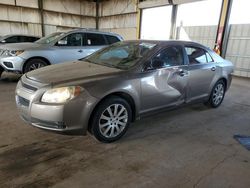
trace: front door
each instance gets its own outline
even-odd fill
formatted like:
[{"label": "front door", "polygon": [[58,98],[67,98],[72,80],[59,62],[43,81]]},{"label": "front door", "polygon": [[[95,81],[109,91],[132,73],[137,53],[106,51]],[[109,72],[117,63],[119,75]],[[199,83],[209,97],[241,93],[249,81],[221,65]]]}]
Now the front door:
[{"label": "front door", "polygon": [[178,105],[185,102],[186,95],[186,91],[188,80],[188,67],[185,63],[183,52],[183,48],[180,46],[170,46],[162,50],[156,55],[152,59],[146,66],[145,71],[141,74],[144,74],[141,80],[141,113],[147,112],[153,110],[159,109],[165,107],[174,105]]},{"label": "front door", "polygon": [[53,63],[60,63],[72,61],[75,61],[84,57],[87,55],[83,48],[84,48],[84,34],[82,33],[73,33],[68,35],[56,43],[55,48],[54,46],[55,52],[55,54],[54,52],[56,62]]}]

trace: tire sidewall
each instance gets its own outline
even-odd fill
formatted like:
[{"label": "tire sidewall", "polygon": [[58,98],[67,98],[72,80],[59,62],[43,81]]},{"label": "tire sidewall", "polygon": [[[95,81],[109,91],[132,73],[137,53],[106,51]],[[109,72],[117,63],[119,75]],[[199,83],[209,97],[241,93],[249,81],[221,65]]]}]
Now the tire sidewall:
[{"label": "tire sidewall", "polygon": [[32,59],[28,61],[25,65],[24,69],[24,73],[30,72],[29,71],[29,67],[33,64],[37,62],[44,64],[44,66],[47,66],[47,64],[44,60],[40,59]]},{"label": "tire sidewall", "polygon": [[2,75],[2,74],[4,71],[4,70],[0,65],[0,79]]},{"label": "tire sidewall", "polygon": [[[220,106],[224,99],[225,93],[226,92],[225,83],[221,80],[220,80],[217,82],[216,83],[213,88],[211,94],[210,98],[209,103],[211,107],[216,108]],[[213,99],[213,95],[214,91],[217,86],[217,85],[221,84],[223,85],[224,93],[223,91],[223,96],[221,100],[217,105],[215,103],[214,105]]]},{"label": "tire sidewall", "polygon": [[[96,109],[92,118],[92,132],[96,139],[102,142],[107,143],[113,142],[121,138],[126,132],[130,124],[132,117],[132,111],[130,106],[127,101],[119,97],[113,96],[115,97],[110,97],[104,100]],[[118,135],[117,136],[112,138],[108,138],[102,135],[99,128],[99,121],[102,114],[105,109],[112,104],[119,104],[123,105],[126,109],[128,113],[128,120],[126,126],[122,132]]]}]

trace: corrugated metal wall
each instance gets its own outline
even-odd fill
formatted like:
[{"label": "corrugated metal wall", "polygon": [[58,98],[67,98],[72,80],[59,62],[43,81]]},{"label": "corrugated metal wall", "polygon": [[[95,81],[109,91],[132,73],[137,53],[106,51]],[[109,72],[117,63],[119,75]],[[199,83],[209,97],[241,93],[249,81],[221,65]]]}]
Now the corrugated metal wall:
[{"label": "corrugated metal wall", "polygon": [[99,16],[100,16],[99,21],[99,26],[100,30],[109,31],[117,33],[121,35],[126,39],[134,39],[136,38],[137,24],[137,1],[135,0],[113,0],[111,1],[104,1],[100,3]]},{"label": "corrugated metal wall", "polygon": [[228,44],[226,55],[226,59],[228,59],[234,63],[235,67],[235,75],[246,77],[250,77],[250,24],[233,24],[231,26]]},{"label": "corrugated metal wall", "polygon": [[[235,25],[237,24],[232,24],[231,26],[229,38],[228,45],[226,53],[226,59],[227,59],[234,63],[235,67],[235,70],[234,75],[246,77],[250,77],[250,24],[243,24]],[[216,32],[217,26],[194,26],[190,27],[184,27],[184,29],[192,41],[195,41],[210,47],[211,49],[212,47],[213,49],[216,36]]]},{"label": "corrugated metal wall", "polygon": [[212,49],[214,48],[216,38],[217,30],[217,26],[188,26],[182,28],[184,29],[184,30],[192,41],[194,41],[200,43],[209,47]]},{"label": "corrugated metal wall", "polygon": [[[69,29],[82,27],[87,28],[95,28],[96,24],[95,18],[96,16],[96,7],[95,2],[88,1],[74,0],[44,0],[44,15],[45,33],[46,35],[59,30],[69,30]],[[17,34],[20,33],[25,34],[42,35],[41,21],[40,14],[38,7],[38,0],[0,0],[0,35],[3,35],[13,33]]]}]

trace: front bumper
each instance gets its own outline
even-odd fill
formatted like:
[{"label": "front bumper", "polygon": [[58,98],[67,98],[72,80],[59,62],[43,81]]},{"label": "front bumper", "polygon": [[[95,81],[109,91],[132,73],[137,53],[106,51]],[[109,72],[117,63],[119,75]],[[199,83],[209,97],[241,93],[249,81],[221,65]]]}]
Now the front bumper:
[{"label": "front bumper", "polygon": [[18,83],[16,90],[16,100],[17,108],[22,119],[31,125],[40,128],[60,132],[77,132],[81,131],[82,135],[86,133],[88,125],[88,121],[91,113],[94,107],[97,102],[97,99],[91,96],[86,92],[84,92],[76,98],[64,104],[56,105],[58,104],[50,104],[42,103],[40,100],[43,94],[51,86],[39,83],[35,83],[31,80],[27,79],[24,75]]},{"label": "front bumper", "polygon": [[0,57],[1,58],[0,60],[0,64],[6,71],[17,72],[22,73],[24,62],[25,64],[25,59],[22,58],[18,56],[14,56],[12,57]]}]

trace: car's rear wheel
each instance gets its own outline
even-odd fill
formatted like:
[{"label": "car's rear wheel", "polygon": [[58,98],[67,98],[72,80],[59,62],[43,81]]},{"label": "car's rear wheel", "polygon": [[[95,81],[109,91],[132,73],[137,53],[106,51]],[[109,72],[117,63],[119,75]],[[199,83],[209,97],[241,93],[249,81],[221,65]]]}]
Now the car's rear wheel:
[{"label": "car's rear wheel", "polygon": [[210,95],[210,97],[208,103],[207,103],[210,107],[215,108],[219,107],[221,104],[224,98],[226,89],[225,86],[225,84],[223,80],[219,80],[214,86]]},{"label": "car's rear wheel", "polygon": [[106,99],[99,105],[94,113],[92,121],[92,132],[96,139],[97,139],[102,142],[108,143],[109,142],[113,142],[117,140],[123,136],[127,130],[130,123],[131,122],[132,112],[131,108],[127,101],[121,98],[116,96],[113,96]]},{"label": "car's rear wheel", "polygon": [[35,58],[37,59],[32,59],[27,62],[24,68],[24,73],[26,73],[30,71],[35,70],[39,68],[41,68],[48,65],[47,62],[41,59]]}]

